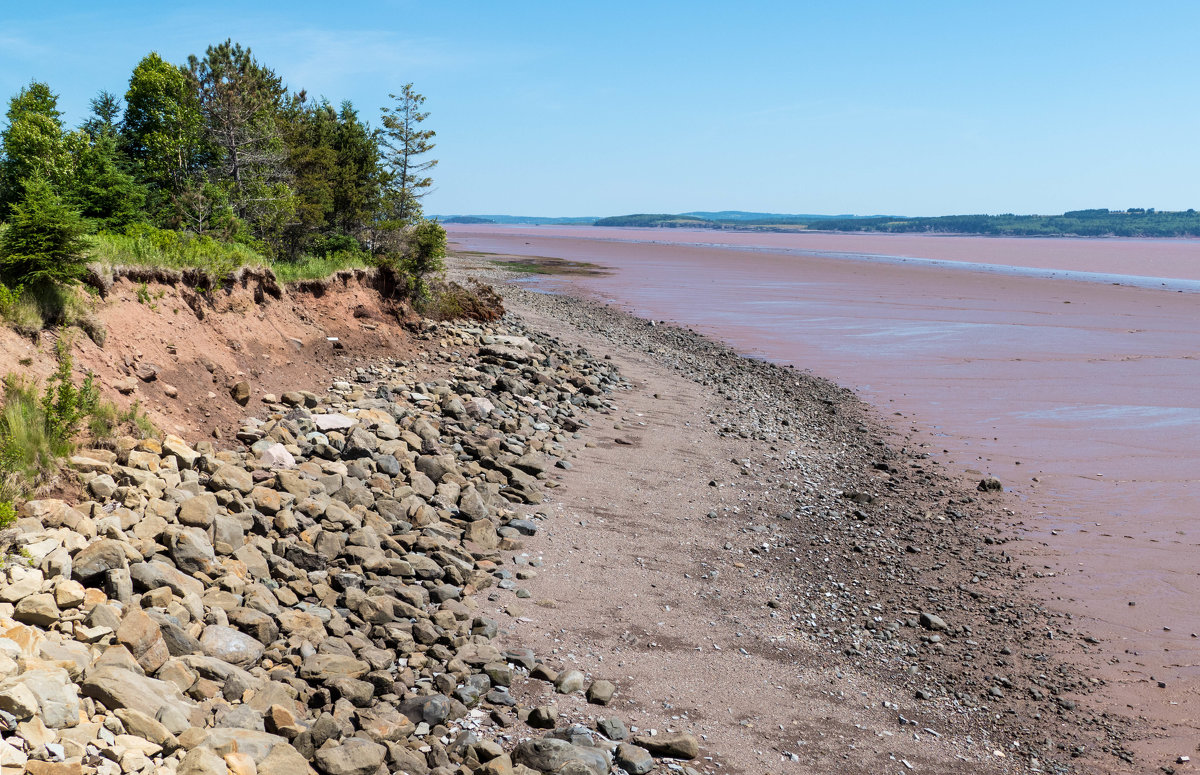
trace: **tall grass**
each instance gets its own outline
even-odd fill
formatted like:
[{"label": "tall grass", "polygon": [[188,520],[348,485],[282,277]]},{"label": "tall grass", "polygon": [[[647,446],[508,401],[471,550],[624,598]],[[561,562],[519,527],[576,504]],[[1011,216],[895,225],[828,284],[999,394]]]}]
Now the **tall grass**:
[{"label": "tall grass", "polygon": [[244,244],[220,242],[209,237],[153,228],[141,225],[124,234],[100,234],[95,236],[91,259],[110,266],[129,265],[160,266],[178,269],[198,268],[220,278],[243,266],[265,266],[271,269],[281,283],[324,278],[340,270],[350,268],[364,268],[370,265],[370,255],[362,251],[351,249],[336,250],[320,255],[305,255],[293,260],[273,259]]},{"label": "tall grass", "polygon": [[289,283],[302,280],[323,279],[342,269],[363,268],[370,266],[369,255],[358,251],[340,251],[322,256],[305,256],[295,261],[270,261],[269,264],[280,283]]},{"label": "tall grass", "polygon": [[143,265],[176,268],[199,268],[216,275],[225,275],[244,265],[266,265],[271,262],[264,256],[246,245],[221,242],[205,236],[195,236],[173,231],[143,227],[126,234],[100,233],[93,238],[92,260],[113,266],[120,265]]}]

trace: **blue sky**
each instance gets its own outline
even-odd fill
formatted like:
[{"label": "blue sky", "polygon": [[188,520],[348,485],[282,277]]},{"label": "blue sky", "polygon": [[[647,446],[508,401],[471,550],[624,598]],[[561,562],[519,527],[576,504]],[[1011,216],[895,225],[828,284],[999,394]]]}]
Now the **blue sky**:
[{"label": "blue sky", "polygon": [[285,3],[56,2],[36,11],[31,3],[0,4],[0,96],[8,98],[32,78],[49,82],[72,124],[86,117],[88,99],[103,88],[123,95],[133,66],[152,49],[174,63],[230,36],[283,76],[290,87],[339,101],[348,97],[374,124],[388,94],[410,80],[427,98],[428,126],[437,131],[435,190],[426,200],[426,212],[588,215],[726,208],[779,212],[936,214],[978,212],[1051,212],[1090,207],[1200,208],[1200,100],[1198,95],[1200,3],[1058,2],[606,2],[294,2]]}]

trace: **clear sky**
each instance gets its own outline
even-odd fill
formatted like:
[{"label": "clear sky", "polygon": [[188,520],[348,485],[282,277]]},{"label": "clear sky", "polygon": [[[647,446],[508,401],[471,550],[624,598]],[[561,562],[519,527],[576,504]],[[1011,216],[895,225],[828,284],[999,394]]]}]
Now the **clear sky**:
[{"label": "clear sky", "polygon": [[424,209],[443,214],[599,215],[717,209],[802,213],[1049,213],[1086,207],[1183,209],[1200,206],[1199,2],[920,2],[583,2],[404,1],[255,3],[81,2],[28,3],[0,0],[0,94],[5,100],[34,78],[51,84],[70,123],[83,121],[89,98],[103,88],[123,95],[133,66],[151,49],[177,64],[228,36],[248,47],[292,87],[339,102],[348,98],[375,124],[388,94],[410,80],[427,97],[428,127],[437,130],[435,186]]}]

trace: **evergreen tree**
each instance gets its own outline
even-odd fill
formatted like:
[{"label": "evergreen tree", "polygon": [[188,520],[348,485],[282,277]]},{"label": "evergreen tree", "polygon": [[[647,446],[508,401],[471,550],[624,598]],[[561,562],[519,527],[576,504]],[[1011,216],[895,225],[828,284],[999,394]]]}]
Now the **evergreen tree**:
[{"label": "evergreen tree", "polygon": [[437,164],[437,160],[420,160],[436,146],[431,141],[435,135],[434,131],[420,129],[421,125],[430,115],[420,109],[426,98],[414,91],[412,82],[404,85],[400,94],[389,94],[396,104],[390,108],[382,108],[382,145],[386,150],[384,161],[388,175],[386,199],[389,217],[404,226],[416,223],[421,215],[420,199],[428,193],[433,179],[425,174]]},{"label": "evergreen tree", "polygon": [[90,105],[93,115],[84,124],[81,128],[88,136],[94,140],[103,137],[117,137],[117,123],[122,111],[119,99],[116,95],[103,89],[98,95],[90,100]]},{"label": "evergreen tree", "polygon": [[0,162],[0,216],[5,215],[22,195],[25,181],[35,175],[40,175],[57,185],[68,179],[72,171],[72,160],[65,143],[60,114],[57,108],[57,97],[45,83],[34,81],[11,99],[6,116],[9,123],[0,135],[0,147],[3,151],[3,158]]},{"label": "evergreen tree", "polygon": [[83,276],[86,264],[84,252],[89,244],[84,237],[86,227],[83,218],[60,198],[41,174],[35,174],[24,182],[22,199],[14,205],[8,228],[0,237],[0,275],[9,286],[71,283]]},{"label": "evergreen tree", "polygon": [[83,142],[75,153],[76,159],[74,174],[66,189],[67,201],[85,217],[96,222],[96,227],[110,231],[120,231],[130,224],[145,220],[146,192],[123,167],[116,136],[102,133],[91,143]]},{"label": "evergreen tree", "polygon": [[230,202],[237,216],[248,224],[255,237],[277,248],[285,228],[294,215],[298,203],[288,183],[287,152],[280,125],[280,115],[285,105],[286,89],[277,75],[254,59],[250,50],[228,40],[221,44],[208,47],[204,58],[189,57],[188,77],[198,99],[205,136],[216,153],[209,178],[228,186]]}]

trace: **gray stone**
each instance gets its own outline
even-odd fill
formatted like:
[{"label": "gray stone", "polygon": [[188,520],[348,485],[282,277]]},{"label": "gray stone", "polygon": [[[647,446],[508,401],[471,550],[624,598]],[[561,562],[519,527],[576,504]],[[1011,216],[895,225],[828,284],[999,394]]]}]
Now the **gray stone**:
[{"label": "gray stone", "polygon": [[923,611],[920,615],[920,623],[922,627],[932,631],[943,631],[948,629],[948,625],[943,619],[936,615]]},{"label": "gray stone", "polygon": [[230,395],[238,404],[243,406],[247,405],[251,396],[251,387],[248,381],[243,380],[236,383],[229,389]]},{"label": "gray stone", "polygon": [[315,760],[319,768],[330,775],[373,775],[385,761],[387,750],[385,746],[359,738],[349,738],[341,745],[320,749],[316,754]]},{"label": "gray stone", "polygon": [[[22,695],[20,691],[11,691],[12,687],[20,686],[27,690],[36,702],[36,714],[47,727],[57,729],[76,726],[79,722],[80,706],[77,688],[71,681],[68,672],[61,668],[40,667],[26,671],[21,675],[7,680],[0,684],[0,696],[11,698]],[[0,703],[0,708],[7,709]],[[8,710],[17,715],[16,711]]]},{"label": "gray stone", "polygon": [[378,449],[378,439],[363,428],[357,426],[347,437],[342,452],[343,458],[350,459],[369,457]]},{"label": "gray stone", "polygon": [[313,415],[311,419],[316,428],[322,432],[347,429],[355,426],[355,421],[351,418],[341,414],[334,413]]},{"label": "gray stone", "polygon": [[446,720],[450,716],[451,706],[449,698],[442,694],[414,697],[401,704],[400,711],[416,724],[423,721],[432,727]]},{"label": "gray stone", "polygon": [[212,525],[218,511],[218,504],[214,494],[205,492],[183,501],[180,505],[177,517],[180,523],[188,526],[206,528]]},{"label": "gray stone", "polygon": [[[112,711],[118,708],[132,708],[152,717],[161,719],[160,712],[167,708],[177,711],[185,718],[190,718],[195,706],[185,699],[179,689],[174,684],[140,675],[132,671],[110,666],[93,666],[87,673],[80,687],[84,695],[99,701]],[[174,735],[180,733],[184,729],[170,729]]]},{"label": "gray stone", "polygon": [[261,464],[270,469],[285,468],[291,468],[296,465],[296,461],[294,457],[286,448],[282,443],[274,443],[262,450],[259,454],[259,460]]},{"label": "gray stone", "polygon": [[244,667],[256,664],[261,657],[264,650],[264,645],[252,637],[229,627],[218,625],[208,625],[201,636],[200,645],[206,655],[234,665]]},{"label": "gray stone", "polygon": [[629,735],[629,731],[623,721],[617,718],[602,718],[597,721],[596,727],[599,732],[609,739],[615,741],[622,741],[627,739]]},{"label": "gray stone", "polygon": [[219,467],[216,472],[212,474],[210,481],[210,489],[221,490],[232,490],[249,495],[254,485],[251,473],[240,467],[229,464],[224,464]]},{"label": "gray stone", "polygon": [[315,775],[315,770],[309,765],[307,760],[290,744],[278,744],[273,747],[268,755],[264,758],[256,760],[256,767],[257,775]]},{"label": "gray stone", "polygon": [[189,573],[211,573],[215,566],[215,553],[206,533],[198,527],[173,527],[166,532],[168,548],[179,570]]},{"label": "gray stone", "polygon": [[13,617],[18,621],[40,627],[48,627],[58,621],[61,616],[54,595],[50,593],[41,593],[26,597],[17,603]]},{"label": "gray stone", "polygon": [[166,587],[170,588],[173,593],[181,598],[191,594],[198,596],[202,595],[204,591],[204,585],[199,581],[160,560],[150,560],[149,562],[135,563],[129,566],[130,575],[139,588],[145,591]]},{"label": "gray stone", "polygon": [[565,771],[569,767],[574,771],[591,775],[607,775],[610,764],[606,753],[600,749],[586,748],[574,745],[566,741],[550,738],[526,740],[518,744],[513,754],[514,762],[524,765],[536,771],[546,773],[556,773]]},{"label": "gray stone", "polygon": [[691,734],[680,732],[651,735],[638,735],[632,740],[635,744],[647,750],[654,756],[688,760],[696,758],[699,754],[698,740]]},{"label": "gray stone", "polygon": [[594,680],[588,688],[586,696],[589,703],[600,705],[608,705],[616,691],[616,686],[609,681],[602,679]]},{"label": "gray stone", "polygon": [[586,679],[583,673],[578,670],[571,669],[564,671],[558,675],[554,682],[557,692],[564,694],[569,694],[580,691],[584,689]]},{"label": "gray stone", "polygon": [[180,763],[176,775],[226,775],[227,769],[224,759],[211,748],[205,747],[196,747],[189,751]]},{"label": "gray stone", "polygon": [[99,575],[106,574],[109,570],[127,567],[127,559],[125,550],[121,542],[111,539],[100,539],[89,544],[73,556],[73,574],[76,579],[82,582],[86,582]]},{"label": "gray stone", "polygon": [[630,744],[623,743],[617,747],[615,754],[616,764],[631,775],[644,775],[652,770],[655,765],[654,759],[646,749]]}]

